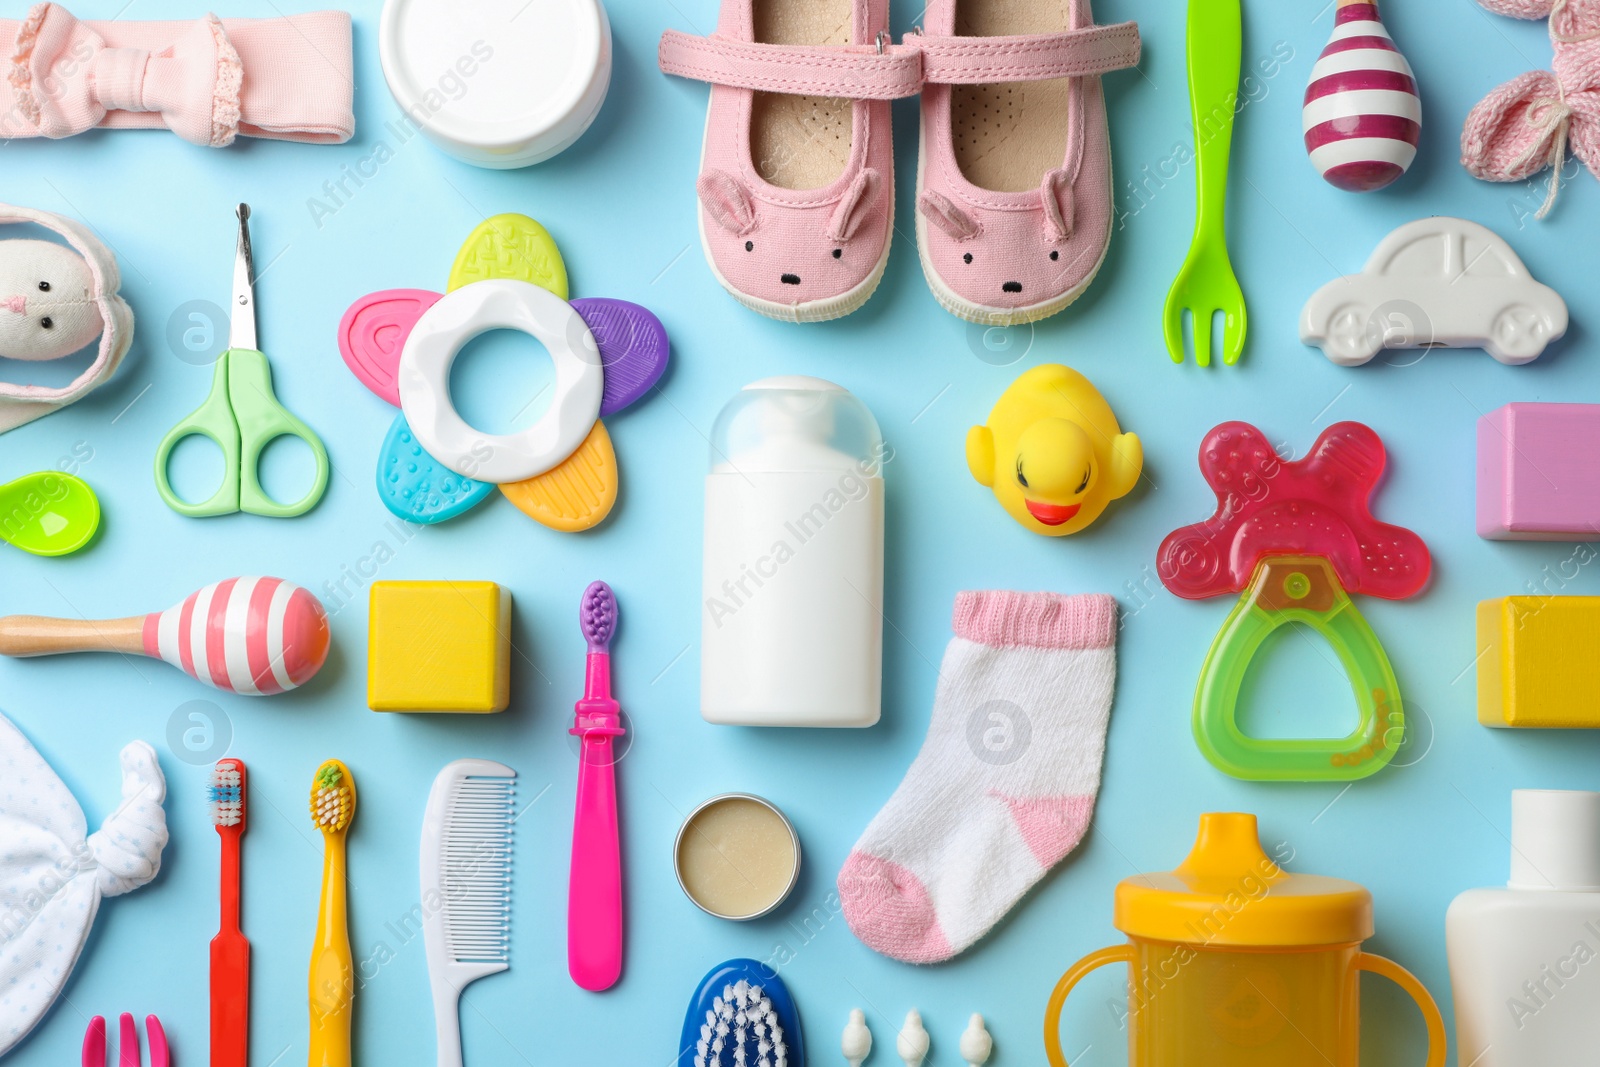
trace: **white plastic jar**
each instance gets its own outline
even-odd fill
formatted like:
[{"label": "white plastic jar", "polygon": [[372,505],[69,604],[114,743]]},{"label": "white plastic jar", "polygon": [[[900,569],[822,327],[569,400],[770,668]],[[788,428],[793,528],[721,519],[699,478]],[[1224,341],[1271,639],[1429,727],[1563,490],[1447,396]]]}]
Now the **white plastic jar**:
[{"label": "white plastic jar", "polygon": [[713,723],[771,726],[866,727],[879,721],[881,702],[882,608],[884,517],[882,466],[886,450],[875,418],[857,397],[833,383],[806,376],[768,378],[746,386],[721,412],[711,433],[710,471],[706,480],[703,581],[701,711]]},{"label": "white plastic jar", "polygon": [[379,24],[379,56],[388,87],[405,115],[386,124],[384,140],[401,145],[418,130],[445,152],[465,162],[492,169],[520,168],[540,162],[568,148],[592,123],[604,102],[612,70],[612,41],[607,15],[599,0],[385,0]]}]

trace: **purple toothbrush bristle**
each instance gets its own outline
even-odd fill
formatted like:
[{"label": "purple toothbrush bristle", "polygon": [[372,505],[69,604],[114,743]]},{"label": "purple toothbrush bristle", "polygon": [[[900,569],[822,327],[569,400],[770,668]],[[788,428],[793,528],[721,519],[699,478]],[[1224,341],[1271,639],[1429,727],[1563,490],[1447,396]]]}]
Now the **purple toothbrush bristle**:
[{"label": "purple toothbrush bristle", "polygon": [[580,626],[587,641],[589,653],[607,652],[615,633],[618,614],[617,600],[611,588],[604,581],[595,581],[586,588],[580,606]]}]

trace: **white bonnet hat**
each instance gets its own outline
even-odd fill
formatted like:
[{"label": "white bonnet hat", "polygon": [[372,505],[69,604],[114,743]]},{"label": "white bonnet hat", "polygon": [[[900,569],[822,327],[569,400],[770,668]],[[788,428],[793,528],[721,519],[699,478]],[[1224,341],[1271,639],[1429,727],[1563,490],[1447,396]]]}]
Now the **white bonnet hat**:
[{"label": "white bonnet hat", "polygon": [[154,750],[144,741],[134,741],[121,750],[122,802],[97,832],[89,836],[83,811],[59,777],[13,724],[0,715],[0,1057],[20,1042],[51,1007],[68,979],[85,942],[103,896],[121,895],[146,883],[156,876],[168,835],[163,807],[166,786]]}]

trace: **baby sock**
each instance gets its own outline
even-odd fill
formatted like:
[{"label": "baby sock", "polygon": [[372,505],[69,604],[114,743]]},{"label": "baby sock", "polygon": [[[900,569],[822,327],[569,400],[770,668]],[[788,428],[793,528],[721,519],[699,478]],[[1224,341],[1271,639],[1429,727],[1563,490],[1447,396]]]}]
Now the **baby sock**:
[{"label": "baby sock", "polygon": [[1077,845],[1087,827],[1097,792],[1115,675],[1116,604],[1112,596],[988,591],[957,594],[952,639],[943,658],[929,733],[905,778],[856,843],[837,880],[843,912],[857,938],[879,953],[912,963],[947,960],[977,941],[1053,866]]}]

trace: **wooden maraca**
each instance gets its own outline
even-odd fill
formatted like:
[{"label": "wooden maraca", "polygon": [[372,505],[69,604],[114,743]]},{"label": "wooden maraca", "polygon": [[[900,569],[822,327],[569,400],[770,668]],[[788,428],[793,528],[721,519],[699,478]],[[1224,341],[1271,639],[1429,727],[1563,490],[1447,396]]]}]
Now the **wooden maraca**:
[{"label": "wooden maraca", "polygon": [[1302,115],[1305,146],[1320,175],[1337,188],[1358,192],[1380,189],[1402,176],[1415,158],[1422,117],[1414,74],[1383,25],[1375,3],[1370,0],[1337,0],[1334,32],[1313,67],[1305,95]]},{"label": "wooden maraca", "polygon": [[237,577],[208,585],[166,611],[113,620],[97,621],[21,616],[0,617],[0,655],[22,657],[84,651],[111,651],[162,659],[208,685],[243,695],[271,695],[293,689],[309,680],[325,663],[331,639],[327,616],[322,604],[304,588],[274,577]]}]

